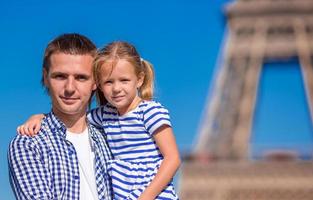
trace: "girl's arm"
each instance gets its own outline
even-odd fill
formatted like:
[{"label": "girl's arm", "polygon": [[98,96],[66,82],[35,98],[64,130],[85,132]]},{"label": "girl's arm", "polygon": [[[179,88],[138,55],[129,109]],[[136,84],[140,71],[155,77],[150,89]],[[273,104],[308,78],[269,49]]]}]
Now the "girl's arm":
[{"label": "girl's arm", "polygon": [[171,181],[180,165],[180,159],[178,150],[174,135],[171,127],[167,125],[163,125],[162,127],[158,128],[155,132],[153,136],[156,142],[158,147],[164,158],[156,175],[152,181],[149,185],[140,196],[138,200],[146,200],[155,199],[168,184]]},{"label": "girl's arm", "polygon": [[17,132],[21,135],[25,135],[32,136],[36,135],[39,131],[40,130],[41,122],[44,117],[44,114],[37,114],[33,115],[23,124],[17,127]]},{"label": "girl's arm", "polygon": [[[41,122],[45,115],[43,114],[35,114],[28,118],[26,122],[21,125],[17,127],[17,132],[21,135],[33,136],[37,134],[39,131],[41,126]],[[96,108],[98,109],[94,109],[89,113],[87,114],[88,120],[89,118],[90,123],[98,127],[101,127],[101,115],[102,117],[101,111],[102,113],[101,108]]]}]

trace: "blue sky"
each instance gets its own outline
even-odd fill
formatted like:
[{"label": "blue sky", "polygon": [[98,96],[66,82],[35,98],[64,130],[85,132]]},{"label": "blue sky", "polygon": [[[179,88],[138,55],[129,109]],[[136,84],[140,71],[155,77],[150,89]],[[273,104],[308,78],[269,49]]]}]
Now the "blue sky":
[{"label": "blue sky", "polygon": [[[222,13],[222,5],[228,0],[174,0],[170,1],[158,0],[147,1],[143,0],[103,0],[77,1],[72,0],[64,1],[56,0],[52,2],[35,0],[14,2],[2,0],[0,4],[0,45],[0,63],[2,74],[0,88],[2,95],[0,99],[1,106],[0,162],[0,189],[1,199],[9,200],[14,199],[8,180],[7,160],[6,155],[9,142],[16,133],[16,127],[34,113],[46,112],[50,111],[50,101],[40,84],[42,57],[44,49],[49,41],[61,33],[70,32],[76,32],[86,35],[100,47],[114,40],[127,40],[136,46],[142,57],[154,64],[156,75],[156,99],[166,106],[170,111],[175,134],[179,147],[182,152],[190,151],[194,139],[198,130],[205,105],[217,57],[220,50],[220,44],[224,35],[225,19]],[[261,78],[262,82],[259,89],[259,99],[257,104],[251,141],[255,153],[261,153],[269,149],[292,148],[307,154],[312,152],[312,125],[307,108],[298,63],[293,61],[283,67],[276,63],[266,63]]]},{"label": "blue sky", "polygon": [[257,156],[268,153],[268,151],[277,151],[286,150],[294,152],[303,158],[312,158],[313,146],[313,131],[312,122],[310,118],[309,110],[304,90],[304,85],[298,60],[296,58],[282,62],[270,62],[264,64],[263,71],[260,79],[261,83],[259,87],[258,94],[259,98],[257,103],[251,140],[252,148],[252,152]]},{"label": "blue sky", "polygon": [[9,142],[15,134],[16,127],[25,120],[29,115],[40,112],[48,112],[50,108],[49,99],[40,84],[42,55],[45,47],[51,39],[62,33],[69,32],[77,32],[85,35],[92,39],[99,48],[113,40],[125,40],[134,44],[140,52],[142,57],[154,64],[156,73],[156,99],[163,103],[170,111],[177,142],[181,150],[190,148],[199,124],[207,93],[223,33],[224,27],[224,18],[221,12],[221,4],[227,0],[204,1],[178,0],[171,1],[159,0],[150,1],[138,0],[129,1],[125,0],[115,1],[76,1],[72,0],[66,1],[4,1],[0,2],[0,38],[1,42],[0,55],[0,63],[2,74],[0,87],[2,94],[0,100],[2,107],[0,115],[1,119],[0,150],[0,187],[1,199],[14,199],[8,180],[6,155]]}]

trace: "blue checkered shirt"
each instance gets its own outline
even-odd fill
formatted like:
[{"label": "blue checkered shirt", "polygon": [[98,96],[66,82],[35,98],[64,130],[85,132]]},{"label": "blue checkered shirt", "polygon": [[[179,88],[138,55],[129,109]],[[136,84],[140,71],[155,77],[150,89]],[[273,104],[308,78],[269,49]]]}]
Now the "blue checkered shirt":
[{"label": "blue checkered shirt", "polygon": [[[10,179],[16,198],[26,200],[62,200],[79,200],[80,190],[80,186],[79,165],[78,160],[74,146],[66,139],[66,129],[63,123],[57,119],[55,115],[51,112],[43,119],[40,132],[36,136],[32,137],[17,135],[10,144],[8,155]],[[95,155],[95,175],[98,194],[99,199],[108,200],[112,199],[111,182],[107,172],[107,163],[111,158],[111,154],[106,142],[104,134],[90,124],[88,126],[89,130],[91,145]]]}]

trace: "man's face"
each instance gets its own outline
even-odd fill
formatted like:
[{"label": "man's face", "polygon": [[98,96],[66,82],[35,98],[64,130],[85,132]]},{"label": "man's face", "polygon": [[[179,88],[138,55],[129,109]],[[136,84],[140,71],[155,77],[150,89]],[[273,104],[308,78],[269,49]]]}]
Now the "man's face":
[{"label": "man's face", "polygon": [[93,78],[92,73],[92,67],[93,57],[90,55],[73,55],[61,53],[53,53],[50,58],[50,67],[49,72],[44,71],[44,82],[49,91],[51,97],[53,110],[56,115],[61,118],[66,117],[76,117],[80,116],[85,115],[88,105],[89,101],[92,91],[96,89],[96,85]]}]

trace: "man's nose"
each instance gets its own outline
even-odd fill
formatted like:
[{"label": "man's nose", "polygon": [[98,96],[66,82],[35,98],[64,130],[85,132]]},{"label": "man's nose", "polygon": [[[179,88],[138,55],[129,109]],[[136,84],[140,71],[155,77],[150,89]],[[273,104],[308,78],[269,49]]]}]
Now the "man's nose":
[{"label": "man's nose", "polygon": [[75,79],[71,77],[68,77],[67,81],[66,82],[65,89],[66,93],[70,94],[74,92],[75,90]]}]

